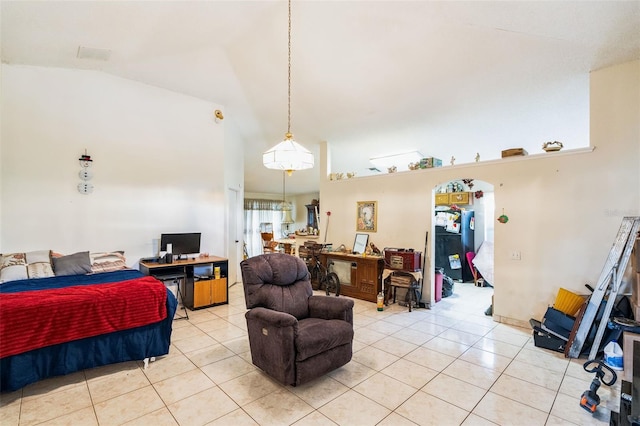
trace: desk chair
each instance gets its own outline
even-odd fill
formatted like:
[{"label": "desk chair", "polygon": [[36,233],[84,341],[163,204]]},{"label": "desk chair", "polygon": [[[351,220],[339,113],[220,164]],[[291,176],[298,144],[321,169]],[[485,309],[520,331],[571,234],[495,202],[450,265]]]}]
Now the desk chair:
[{"label": "desk chair", "polygon": [[[186,307],[184,304],[183,293],[181,289],[181,285],[185,280],[186,278],[184,274],[178,274],[154,275],[155,278],[163,282],[167,287],[175,285],[177,290],[176,297],[178,305],[174,319],[185,319],[189,320],[188,312]],[[177,314],[180,308],[184,310],[184,315]]]},{"label": "desk chair", "polygon": [[475,267],[472,262],[475,257],[475,252],[467,252],[466,255],[467,264],[468,264],[472,274],[474,282],[475,287],[483,287],[484,285],[484,280],[478,271]]}]

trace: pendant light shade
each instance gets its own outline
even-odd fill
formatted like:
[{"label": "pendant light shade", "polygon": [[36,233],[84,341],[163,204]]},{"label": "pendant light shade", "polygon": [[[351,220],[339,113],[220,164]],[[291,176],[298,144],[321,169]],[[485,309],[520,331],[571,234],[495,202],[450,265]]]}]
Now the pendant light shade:
[{"label": "pendant light shade", "polygon": [[292,171],[313,168],[314,164],[314,157],[311,152],[293,140],[291,133],[287,133],[284,140],[264,153],[263,156],[263,162],[264,166],[270,169],[282,170],[291,175]]},{"label": "pendant light shade", "polygon": [[288,105],[287,128],[284,140],[267,151],[263,153],[263,165],[270,169],[285,170],[290,176],[294,170],[301,170],[313,168],[314,164],[314,157],[312,153],[294,140],[291,131],[291,0],[288,3]]},{"label": "pendant light shade", "polygon": [[291,214],[291,207],[290,207],[287,202],[287,205],[283,206],[283,213],[282,224],[290,224],[294,223],[294,221]]},{"label": "pendant light shade", "polygon": [[282,212],[282,219],[281,223],[285,225],[289,224],[294,223],[294,221],[291,215],[292,208],[290,203],[286,201],[286,196],[285,175],[283,170],[283,192],[282,203],[280,203],[279,208]]}]

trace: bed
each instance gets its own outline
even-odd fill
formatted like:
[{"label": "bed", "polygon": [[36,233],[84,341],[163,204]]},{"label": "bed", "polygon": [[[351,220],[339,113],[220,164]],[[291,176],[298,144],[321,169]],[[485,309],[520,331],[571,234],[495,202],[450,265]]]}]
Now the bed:
[{"label": "bed", "polygon": [[172,292],[161,282],[136,270],[127,269],[115,271],[10,281],[0,284],[0,391],[4,392],[16,390],[42,379],[103,365],[134,360],[143,360],[167,354],[169,349],[173,318],[178,303]]}]

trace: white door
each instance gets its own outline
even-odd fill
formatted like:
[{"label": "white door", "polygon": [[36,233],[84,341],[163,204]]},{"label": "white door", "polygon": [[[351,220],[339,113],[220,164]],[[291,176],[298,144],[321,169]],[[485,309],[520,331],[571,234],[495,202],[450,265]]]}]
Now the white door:
[{"label": "white door", "polygon": [[228,271],[228,285],[232,285],[238,281],[239,271],[239,262],[241,258],[242,242],[241,233],[238,228],[241,223],[238,219],[241,216],[239,191],[230,187],[228,194],[228,201],[227,222],[228,226],[227,233],[228,239],[227,243]]}]

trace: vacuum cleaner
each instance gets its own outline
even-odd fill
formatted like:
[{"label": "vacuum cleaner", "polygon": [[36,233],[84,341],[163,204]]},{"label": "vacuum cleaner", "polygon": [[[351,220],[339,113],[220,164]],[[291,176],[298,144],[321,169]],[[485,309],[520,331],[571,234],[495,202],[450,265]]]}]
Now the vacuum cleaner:
[{"label": "vacuum cleaner", "polygon": [[[600,403],[600,397],[596,394],[602,383],[610,387],[616,382],[617,378],[616,372],[601,360],[589,360],[583,365],[583,369],[589,373],[595,373],[596,375],[591,383],[590,388],[583,393],[580,400],[580,406],[592,414],[596,412],[597,407]],[[607,380],[604,378],[607,373],[611,373],[611,379]]]}]

